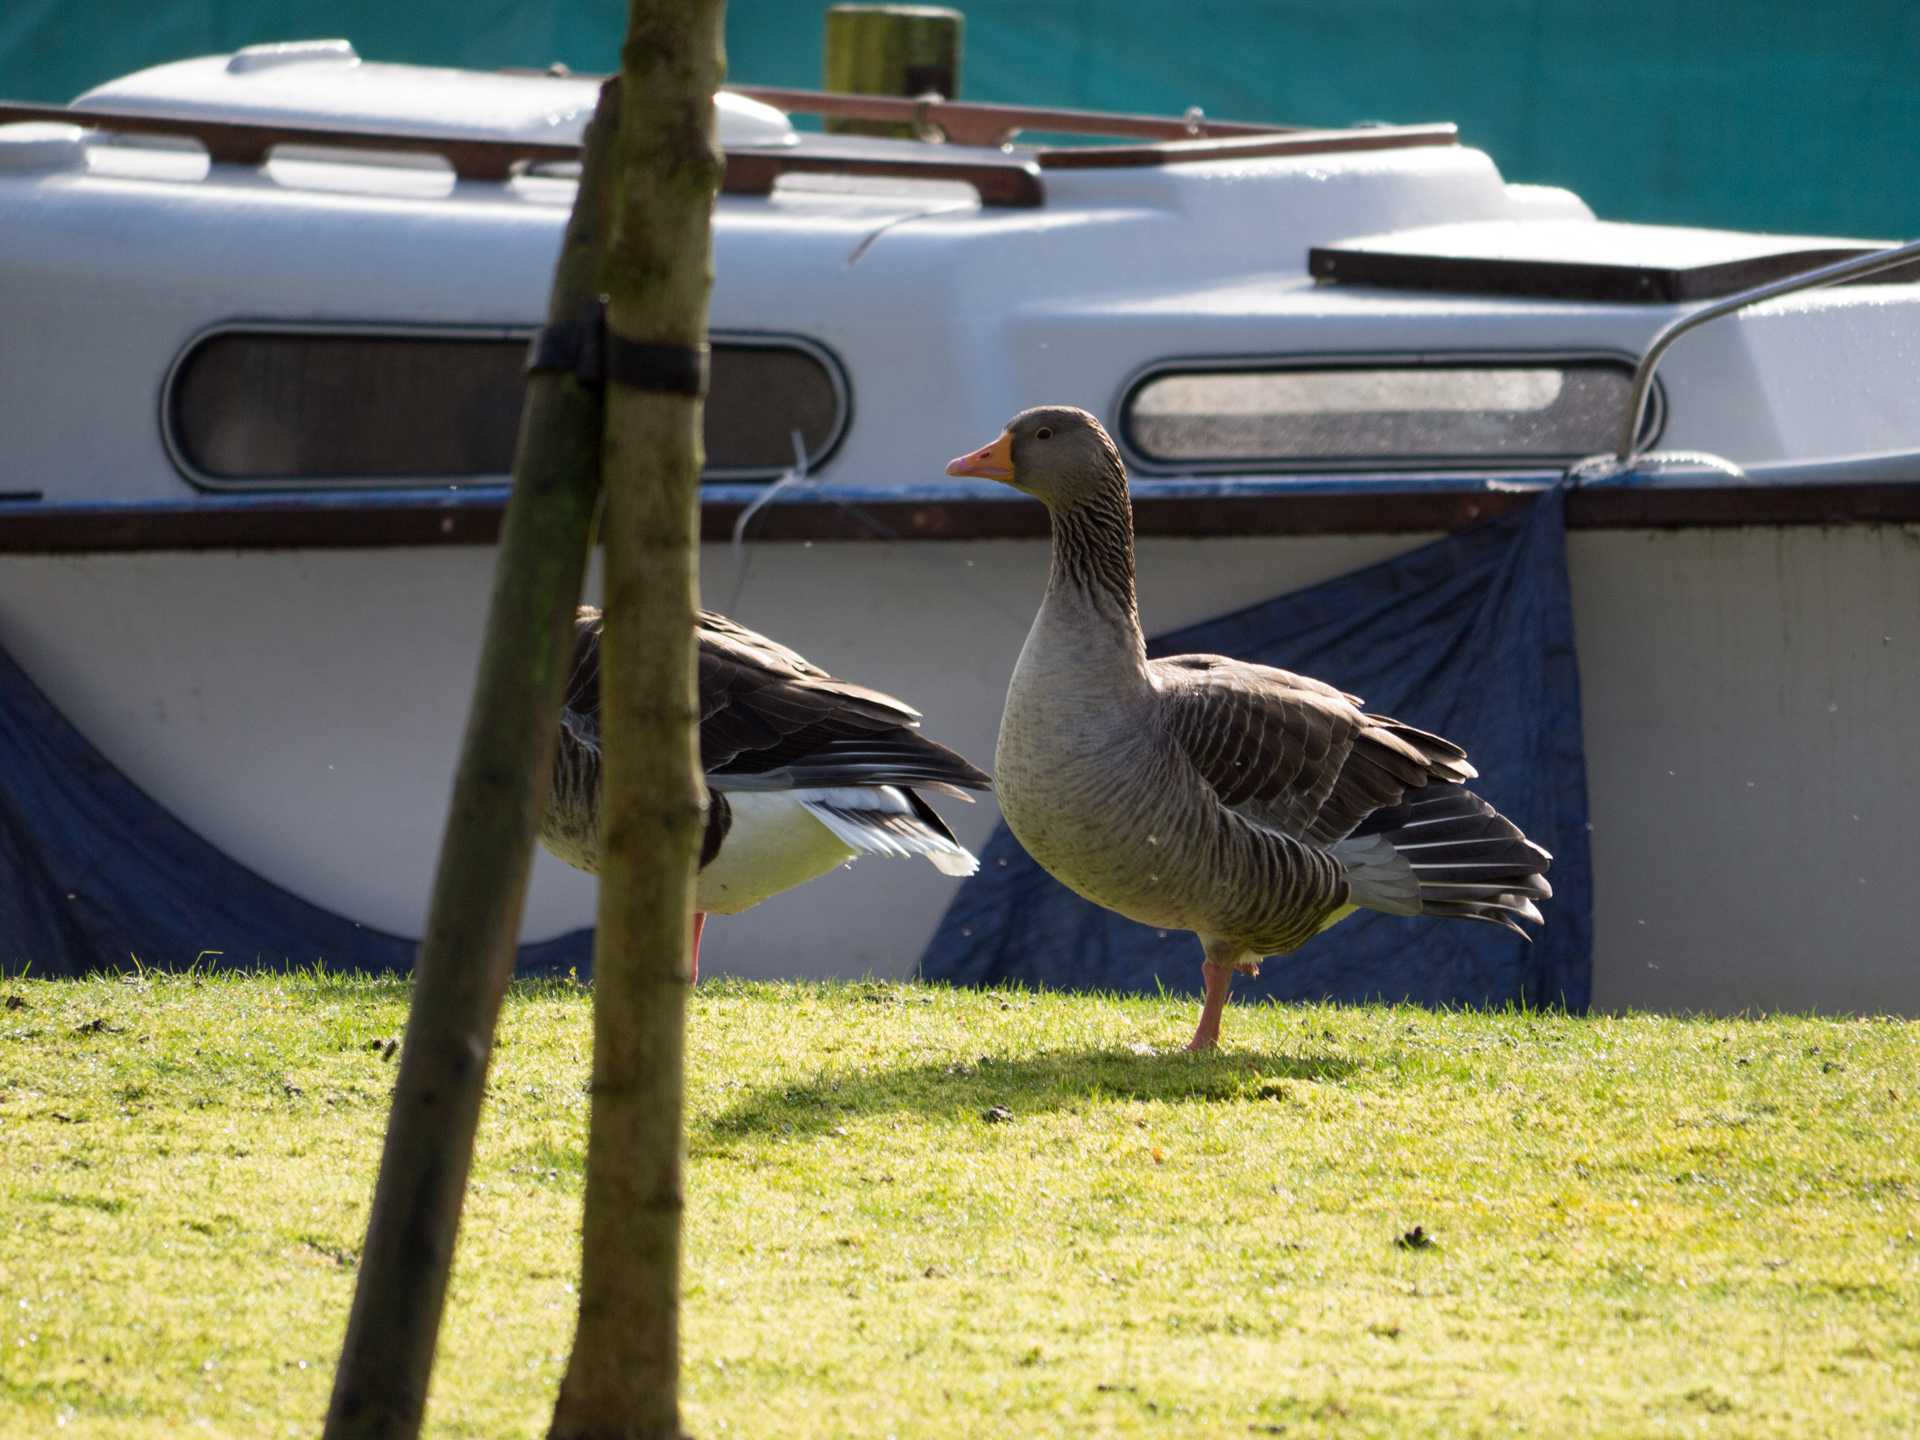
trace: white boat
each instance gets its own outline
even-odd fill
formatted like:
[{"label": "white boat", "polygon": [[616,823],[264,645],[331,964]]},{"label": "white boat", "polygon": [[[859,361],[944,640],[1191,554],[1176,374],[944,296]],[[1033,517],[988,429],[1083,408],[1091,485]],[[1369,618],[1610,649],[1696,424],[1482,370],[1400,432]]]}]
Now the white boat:
[{"label": "white boat", "polygon": [[[1038,401],[1085,405],[1119,437],[1135,480],[1147,630],[1169,631],[1365,565],[1518,505],[1595,451],[1689,452],[1571,492],[1568,551],[1582,681],[1594,881],[1593,1004],[1602,1007],[1920,1011],[1919,915],[1903,841],[1920,796],[1910,717],[1920,713],[1920,419],[1913,401],[1920,291],[1899,273],[1755,304],[1690,334],[1667,353],[1631,444],[1620,444],[1638,360],[1662,328],[1704,303],[1884,243],[1605,223],[1569,191],[1510,183],[1446,124],[1314,131],[743,90],[720,97],[728,180],[715,212],[714,369],[702,562],[705,599],[835,671],[911,699],[935,737],[987,764],[1006,682],[1045,577],[1044,514],[1027,500],[946,482],[941,466]],[[200,836],[286,890],[363,926],[420,932],[493,564],[526,340],[541,320],[593,81],[377,64],[326,40],[256,48],[139,71],[60,107],[0,106],[0,417],[9,459],[0,510],[0,644],[99,752]],[[910,974],[952,891],[932,868],[868,861],[707,930],[706,971],[751,976]],[[525,910],[529,940],[592,923],[592,880],[541,856]],[[803,109],[903,114],[947,143],[803,134],[788,119]],[[947,809],[961,840],[978,847],[995,821],[992,805]],[[1019,131],[1104,132],[1106,145],[1024,146]]]}]

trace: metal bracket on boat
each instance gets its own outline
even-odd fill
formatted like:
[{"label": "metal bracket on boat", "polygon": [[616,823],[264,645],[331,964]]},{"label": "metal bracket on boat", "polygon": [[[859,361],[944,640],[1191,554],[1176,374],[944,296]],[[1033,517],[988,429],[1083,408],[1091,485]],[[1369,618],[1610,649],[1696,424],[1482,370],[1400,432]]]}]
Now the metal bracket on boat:
[{"label": "metal bracket on boat", "polygon": [[1596,456],[1579,463],[1569,472],[1577,482],[1608,478],[1646,467],[1647,460],[1661,463],[1664,468],[1699,468],[1740,474],[1738,467],[1718,457],[1688,454],[1642,455],[1637,447],[1655,371],[1664,353],[1680,336],[1715,319],[1772,298],[1848,280],[1863,278],[1920,258],[1920,242],[1913,242],[1850,258],[1753,287],[1701,307],[1673,321],[1656,333],[1638,364],[1617,452],[1612,456]]},{"label": "metal bracket on boat", "polygon": [[929,91],[914,97],[911,126],[914,138],[925,143],[946,143],[948,138],[945,129],[931,118],[932,110],[946,98],[936,91]]},{"label": "metal bracket on boat", "polygon": [[608,382],[628,387],[700,397],[708,391],[710,352],[706,344],[695,347],[638,342],[619,335],[607,325],[605,296],[589,305],[578,320],[541,326],[530,340],[526,372],[556,372],[573,374],[584,384],[596,387]]}]

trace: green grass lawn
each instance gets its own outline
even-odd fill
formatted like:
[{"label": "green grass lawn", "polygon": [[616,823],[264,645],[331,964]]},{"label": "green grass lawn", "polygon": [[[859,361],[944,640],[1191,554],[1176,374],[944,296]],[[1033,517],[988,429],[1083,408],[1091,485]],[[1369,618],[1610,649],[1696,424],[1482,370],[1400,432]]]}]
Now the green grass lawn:
[{"label": "green grass lawn", "polygon": [[[1920,1417],[1920,1023],[1887,1021],[1600,1019],[1368,1009],[1235,1007],[1220,1055],[1185,1056],[1192,1003],[860,985],[702,985],[692,1006],[685,1400],[688,1429],[699,1436],[1912,1435]],[[0,1436],[317,1435],[354,1278],[407,992],[393,982],[151,977],[78,983],[0,981]],[[574,1319],[591,998],[575,986],[519,987],[507,1004],[429,1414],[434,1435],[543,1434]]]}]

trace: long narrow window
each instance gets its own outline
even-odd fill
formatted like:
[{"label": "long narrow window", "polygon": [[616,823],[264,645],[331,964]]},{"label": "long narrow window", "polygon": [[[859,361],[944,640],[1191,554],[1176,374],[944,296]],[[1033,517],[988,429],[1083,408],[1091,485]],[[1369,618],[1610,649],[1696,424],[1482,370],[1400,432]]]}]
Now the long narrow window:
[{"label": "long narrow window", "polygon": [[[196,483],[220,487],[431,483],[446,484],[504,479],[511,469],[524,389],[525,332],[243,326],[222,329],[198,339],[178,360],[167,382],[163,425],[176,464]],[[796,435],[810,467],[827,459],[848,423],[847,389],[836,362],[822,347],[794,337],[715,335],[705,416],[706,480],[774,477],[796,462]]]},{"label": "long narrow window", "polygon": [[[1259,364],[1226,363],[1158,368],[1134,384],[1123,403],[1123,428],[1130,450],[1150,466],[1202,469],[1412,468],[1469,465],[1512,467],[1559,463],[1613,448],[1631,390],[1632,366],[1611,358],[1514,357]],[[1658,408],[1650,406],[1649,431],[1659,429]]]}]

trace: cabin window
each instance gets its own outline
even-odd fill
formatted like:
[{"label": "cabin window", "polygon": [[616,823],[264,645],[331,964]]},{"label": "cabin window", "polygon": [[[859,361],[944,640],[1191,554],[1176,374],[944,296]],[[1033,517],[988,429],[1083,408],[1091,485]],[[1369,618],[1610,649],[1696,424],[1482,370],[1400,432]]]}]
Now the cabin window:
[{"label": "cabin window", "polygon": [[[1123,432],[1136,458],[1149,466],[1195,469],[1408,469],[1470,465],[1511,468],[1559,463],[1614,449],[1632,386],[1633,366],[1611,357],[1381,360],[1333,364],[1218,365],[1158,369],[1134,384],[1123,403]],[[1661,418],[1656,394],[1643,444],[1657,434]]]},{"label": "cabin window", "polygon": [[[223,488],[325,484],[454,484],[505,480],[511,469],[524,391],[527,332],[334,328],[238,327],[202,336],[179,358],[167,382],[163,422],[170,451],[183,472],[196,483]],[[836,361],[823,348],[795,337],[714,334],[705,418],[706,480],[772,479],[796,463],[796,434],[810,469],[826,461],[848,422],[847,389]]]}]

